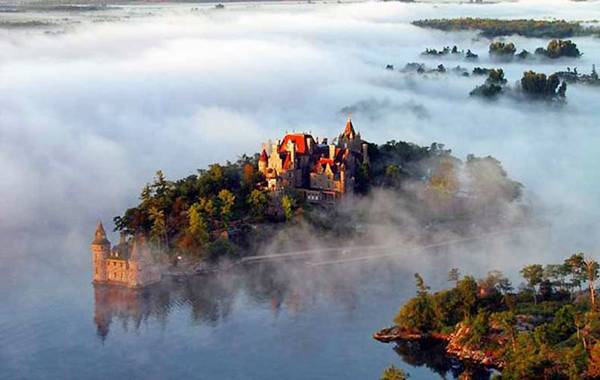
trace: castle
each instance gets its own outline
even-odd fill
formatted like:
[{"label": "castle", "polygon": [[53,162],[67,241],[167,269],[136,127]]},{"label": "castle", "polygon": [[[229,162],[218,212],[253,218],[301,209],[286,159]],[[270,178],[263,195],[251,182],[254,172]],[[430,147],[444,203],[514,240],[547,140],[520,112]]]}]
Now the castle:
[{"label": "castle", "polygon": [[282,141],[264,144],[258,163],[258,169],[265,177],[267,182],[266,190],[273,192],[278,192],[287,188],[293,188],[300,192],[308,201],[317,203],[322,202],[331,202],[354,190],[356,179],[356,173],[361,165],[368,162],[368,145],[355,130],[349,117],[343,131],[331,144],[326,137],[320,142],[307,133],[296,133],[286,134]]},{"label": "castle", "polygon": [[111,249],[111,244],[107,237],[101,222],[97,226],[94,239],[91,244],[91,248],[93,261],[93,282],[96,284],[112,284],[135,288],[143,287],[161,280],[161,274],[159,268],[154,262],[151,256],[150,250],[143,236],[138,236],[134,238],[132,244],[126,241],[124,235],[121,235],[120,243]]}]

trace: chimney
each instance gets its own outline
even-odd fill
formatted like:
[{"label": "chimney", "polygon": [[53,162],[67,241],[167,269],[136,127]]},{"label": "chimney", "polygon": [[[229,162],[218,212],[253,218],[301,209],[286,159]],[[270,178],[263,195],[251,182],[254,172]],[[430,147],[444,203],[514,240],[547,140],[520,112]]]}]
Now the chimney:
[{"label": "chimney", "polygon": [[368,150],[368,145],[367,143],[363,143],[362,145],[363,163],[369,163]]}]

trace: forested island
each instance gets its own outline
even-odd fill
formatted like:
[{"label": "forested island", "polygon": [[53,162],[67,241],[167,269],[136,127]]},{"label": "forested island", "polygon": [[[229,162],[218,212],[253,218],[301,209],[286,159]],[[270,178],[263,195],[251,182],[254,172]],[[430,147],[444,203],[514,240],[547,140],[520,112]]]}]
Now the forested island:
[{"label": "forested island", "polygon": [[509,94],[516,97],[523,96],[529,99],[551,101],[562,101],[566,98],[567,82],[555,73],[548,76],[543,73],[539,73],[532,71],[524,72],[522,77],[518,83],[513,87],[508,86],[502,69],[492,69],[488,71],[488,76],[485,82],[471,91],[470,95],[492,99],[501,94]]},{"label": "forested island", "polygon": [[536,57],[552,59],[556,59],[564,57],[573,58],[579,58],[582,54],[577,47],[576,43],[570,40],[553,39],[548,43],[546,48],[540,47],[536,48],[533,56],[529,51],[523,49],[520,53],[516,54],[517,49],[514,43],[497,41],[490,44],[489,49],[489,56],[495,59],[505,61],[510,61],[515,58],[522,59],[527,59],[532,57]]},{"label": "forested island", "polygon": [[468,17],[464,18],[444,19],[429,19],[413,21],[412,24],[416,26],[448,31],[475,30],[479,30],[482,36],[490,38],[503,36],[518,35],[526,37],[545,38],[566,38],[578,36],[595,35],[600,35],[600,29],[591,27],[587,27],[576,21],[552,20],[516,19],[511,20],[484,18],[475,18]]},{"label": "forested island", "polygon": [[[420,274],[415,274],[417,295],[404,304],[394,319],[394,327],[381,330],[373,337],[384,342],[397,342],[400,355],[408,355],[407,348],[412,346],[413,353],[431,347],[434,351],[441,344],[446,355],[459,360],[467,372],[478,373],[479,378],[489,378],[490,374],[480,369],[493,367],[500,373],[493,378],[504,379],[596,379],[600,377],[600,314],[596,297],[596,282],[598,278],[598,263],[581,252],[567,258],[561,263],[544,265],[534,264],[523,267],[520,272],[525,282],[518,290],[514,290],[510,280],[498,271],[489,272],[486,277],[479,279],[469,276],[462,276],[457,268],[449,270],[448,280],[454,284],[452,288],[432,293]],[[437,365],[441,373],[450,369],[440,360]],[[437,360],[430,357],[432,364]]]},{"label": "forested island", "polygon": [[[389,213],[390,223],[402,226],[408,220],[420,226],[413,234],[406,233],[405,238],[416,244],[432,241],[439,227],[458,234],[467,233],[465,227],[477,218],[480,226],[499,226],[506,222],[503,210],[509,205],[516,206],[510,213],[512,219],[518,214],[526,219],[527,209],[519,204],[522,185],[510,179],[498,161],[491,157],[476,157],[470,154],[465,161],[458,159],[440,143],[425,147],[406,142],[392,141],[380,145],[363,141],[349,122],[339,141],[344,141],[346,134],[362,142],[357,151],[350,152],[348,143],[328,144],[307,134],[287,134],[281,142],[274,143],[269,158],[265,151],[224,164],[214,164],[182,179],[171,181],[159,170],[154,180],[142,189],[139,204],[114,218],[115,229],[123,234],[125,240],[141,235],[146,236],[156,251],[166,255],[173,262],[182,257],[198,262],[215,263],[224,258],[231,260],[254,254],[268,243],[278,246],[305,248],[308,233],[337,245],[341,236],[349,244],[348,237],[364,243],[368,241],[368,219],[356,205],[360,201],[373,202],[384,193],[389,201]],[[310,175],[312,188],[325,180],[324,191],[299,187],[297,180],[303,178],[304,169]],[[306,165],[309,148],[315,163]],[[280,173],[275,179],[273,167],[277,167],[278,159]],[[328,200],[317,196],[330,194],[338,195]],[[290,183],[291,169],[299,177]],[[360,158],[351,169],[351,156]],[[345,190],[334,194],[327,186]]]}]

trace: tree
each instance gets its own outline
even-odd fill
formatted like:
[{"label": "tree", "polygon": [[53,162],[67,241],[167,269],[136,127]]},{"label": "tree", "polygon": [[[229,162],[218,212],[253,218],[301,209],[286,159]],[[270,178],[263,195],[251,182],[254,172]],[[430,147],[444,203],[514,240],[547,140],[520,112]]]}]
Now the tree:
[{"label": "tree", "polygon": [[428,293],[428,289],[422,277],[417,273],[414,274],[415,278],[417,290],[417,296],[402,306],[402,307],[393,321],[402,328],[423,333],[428,333],[435,329],[438,325],[436,314],[433,305],[432,299]]},{"label": "tree", "polygon": [[283,195],[281,198],[281,204],[284,214],[286,220],[288,221],[292,219],[293,215],[293,199],[288,195]]},{"label": "tree", "polygon": [[458,268],[453,268],[449,270],[448,275],[448,281],[450,281],[454,282],[457,287],[460,279],[460,272]]},{"label": "tree", "polygon": [[544,278],[543,276],[544,272],[542,266],[538,264],[532,264],[534,265],[529,265],[523,268],[520,272],[523,277],[527,282],[529,287],[533,289],[534,295],[534,303],[538,304],[537,303],[537,286],[541,284]]},{"label": "tree", "polygon": [[491,314],[490,318],[493,323],[497,325],[502,329],[503,333],[507,335],[511,343],[512,349],[515,350],[516,348],[516,337],[518,333],[516,326],[516,317],[514,313],[509,311]]},{"label": "tree", "polygon": [[422,277],[419,273],[415,273],[414,276],[416,281],[417,293],[418,296],[423,296],[428,294],[429,287],[427,286],[426,285]]},{"label": "tree", "polygon": [[586,375],[590,378],[600,378],[600,342],[593,345],[589,353],[588,368],[587,366]]},{"label": "tree", "polygon": [[562,57],[568,57],[577,58],[582,55],[577,46],[577,45],[570,40],[562,40],[552,39],[548,44],[546,49],[539,47],[535,52],[536,54],[543,55],[549,58],[554,59]]},{"label": "tree", "polygon": [[570,273],[571,277],[571,281],[569,285],[570,289],[577,287],[581,290],[582,283],[585,281],[586,277],[585,268],[584,257],[582,253],[572,255],[564,261],[564,267],[566,272]]},{"label": "tree", "polygon": [[474,313],[477,302],[478,286],[476,280],[471,276],[465,276],[459,282],[457,286],[462,302],[462,309],[464,318],[468,318]]},{"label": "tree", "polygon": [[160,248],[162,248],[164,243],[166,243],[167,233],[166,226],[166,222],[164,212],[155,207],[151,207],[149,211],[150,215],[150,219],[153,224],[150,233],[151,241],[155,244]]},{"label": "tree", "polygon": [[405,380],[409,377],[408,376],[402,369],[397,368],[393,365],[391,365],[391,366],[385,369],[381,377],[380,376],[380,380]]},{"label": "tree", "polygon": [[213,200],[214,199],[203,197],[199,199],[199,208],[203,213],[212,218],[216,215],[216,207]]},{"label": "tree", "polygon": [[586,271],[588,285],[590,294],[590,299],[592,310],[595,310],[595,283],[598,277],[598,272],[599,266],[597,262],[590,258],[588,259],[584,259],[585,273]]},{"label": "tree", "polygon": [[263,190],[254,189],[248,196],[247,202],[250,207],[251,211],[255,218],[261,220],[264,216],[266,212],[268,204],[268,195]]},{"label": "tree", "polygon": [[253,187],[256,181],[256,177],[255,166],[249,163],[243,164],[242,184],[245,188],[249,189]]},{"label": "tree", "polygon": [[199,247],[209,242],[209,237],[207,224],[202,215],[198,204],[194,204],[189,208],[188,213],[189,225],[187,231],[197,244]]},{"label": "tree", "polygon": [[231,217],[233,208],[235,203],[235,197],[232,192],[226,189],[222,189],[218,194],[218,198],[220,207],[220,212],[224,222],[227,224]]}]

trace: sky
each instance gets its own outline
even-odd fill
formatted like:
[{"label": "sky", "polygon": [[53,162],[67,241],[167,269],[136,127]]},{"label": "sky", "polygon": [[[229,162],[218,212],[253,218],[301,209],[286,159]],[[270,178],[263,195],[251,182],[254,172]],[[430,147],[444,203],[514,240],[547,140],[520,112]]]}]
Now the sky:
[{"label": "sky", "polygon": [[[529,1],[480,5],[427,3],[371,2],[342,4],[250,3],[228,4],[224,10],[213,9],[211,5],[176,5],[126,6],[94,13],[32,13],[3,16],[10,18],[51,20],[55,26],[27,29],[0,29],[0,210],[0,236],[12,248],[34,253],[37,248],[23,247],[23,240],[36,234],[60,234],[68,244],[86,244],[98,219],[112,228],[112,217],[135,204],[140,190],[159,168],[171,179],[177,179],[215,162],[221,162],[257,152],[266,140],[279,138],[287,131],[308,131],[317,136],[333,137],[340,132],[350,109],[355,126],[366,140],[379,143],[394,139],[425,145],[443,143],[462,159],[468,154],[491,155],[500,160],[511,177],[525,184],[527,202],[534,202],[560,237],[561,246],[593,252],[600,242],[594,229],[598,218],[600,139],[600,89],[571,85],[567,91],[568,103],[562,107],[504,99],[491,103],[468,97],[469,91],[484,80],[480,77],[464,78],[452,75],[424,77],[385,70],[387,63],[401,69],[407,62],[423,62],[430,66],[496,67],[486,54],[489,41],[473,32],[445,33],[410,26],[410,20],[437,17],[472,16],[560,18],[582,20],[600,19],[598,2],[545,1],[540,14],[540,1]],[[523,71],[532,69],[549,73],[577,65],[580,72],[589,72],[593,63],[600,63],[600,39],[590,37],[574,38],[584,55],[578,60],[503,64],[509,84],[517,81]],[[451,45],[472,50],[481,57],[475,64],[458,60],[420,57],[421,50]],[[533,51],[548,40],[509,37],[518,47]]]}]

